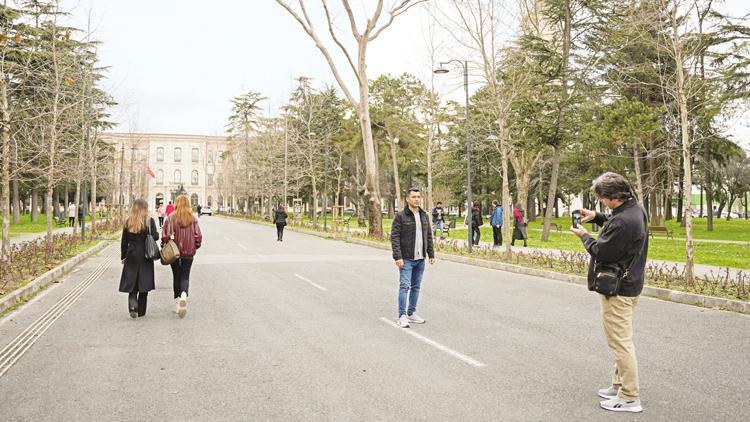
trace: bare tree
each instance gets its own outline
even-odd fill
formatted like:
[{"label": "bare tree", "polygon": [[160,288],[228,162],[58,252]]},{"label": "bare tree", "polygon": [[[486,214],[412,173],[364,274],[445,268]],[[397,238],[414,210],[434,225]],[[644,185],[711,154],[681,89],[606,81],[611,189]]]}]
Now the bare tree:
[{"label": "bare tree", "polygon": [[366,63],[366,54],[369,43],[373,41],[393,23],[395,19],[416,5],[427,0],[402,0],[397,2],[386,11],[387,16],[384,16],[384,0],[376,0],[374,12],[367,18],[363,30],[358,27],[355,15],[349,0],[342,0],[342,5],[349,24],[352,36],[357,45],[355,62],[353,52],[346,46],[334,28],[334,20],[326,0],[321,0],[325,15],[330,36],[333,42],[341,51],[357,82],[358,96],[354,96],[353,91],[345,82],[328,46],[319,36],[315,29],[304,0],[297,0],[298,9],[284,0],[276,0],[302,27],[323,55],[344,95],[358,114],[363,142],[365,162],[365,194],[368,200],[369,218],[369,235],[381,238],[383,234],[382,225],[380,190],[378,180],[378,160],[373,139],[369,109],[369,93]]}]

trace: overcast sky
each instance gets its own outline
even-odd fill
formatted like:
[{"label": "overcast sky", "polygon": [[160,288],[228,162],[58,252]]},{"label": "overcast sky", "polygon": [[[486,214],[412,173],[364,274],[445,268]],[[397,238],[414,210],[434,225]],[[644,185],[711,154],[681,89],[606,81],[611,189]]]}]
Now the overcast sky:
[{"label": "overcast sky", "polygon": [[[297,77],[302,75],[314,78],[319,84],[335,82],[321,54],[296,22],[273,0],[62,0],[63,7],[72,12],[71,23],[84,29],[91,16],[92,38],[101,41],[99,52],[102,65],[110,67],[105,85],[119,104],[113,112],[113,119],[119,124],[118,131],[223,135],[231,98],[249,90],[259,91],[269,98],[265,105],[269,113],[275,114],[278,107],[286,101]],[[371,78],[383,73],[411,72],[429,83],[430,69],[427,42],[431,19],[423,8],[417,7],[401,17],[373,43],[368,53],[368,71]],[[436,88],[447,97],[461,98],[459,73],[436,78]],[[436,28],[435,41],[443,46],[441,56],[461,58],[464,54],[441,28]],[[745,0],[727,0],[724,7],[735,15],[750,14],[750,3]],[[750,138],[747,118],[734,121],[732,132],[737,137]],[[318,1],[308,1],[312,14],[318,16],[317,30],[326,30]],[[360,6],[354,10],[364,16],[364,4],[373,5],[373,0],[353,1]],[[335,14],[339,14],[338,1],[333,1]],[[346,68],[340,69],[352,80]],[[337,19],[343,25],[346,20]]]}]

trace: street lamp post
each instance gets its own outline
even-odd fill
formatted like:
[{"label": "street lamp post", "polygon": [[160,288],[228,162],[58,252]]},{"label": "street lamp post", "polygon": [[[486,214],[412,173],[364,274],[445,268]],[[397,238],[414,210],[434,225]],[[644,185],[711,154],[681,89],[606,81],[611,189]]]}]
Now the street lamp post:
[{"label": "street lamp post", "polygon": [[468,252],[472,251],[473,231],[471,221],[472,189],[471,186],[471,171],[472,147],[470,133],[469,95],[468,90],[468,62],[453,59],[446,62],[440,62],[438,68],[433,71],[436,74],[444,74],[450,71],[445,65],[452,63],[456,63],[462,66],[463,70],[465,98],[465,132],[467,159],[467,201],[466,214],[467,212]]},{"label": "street lamp post", "polygon": [[324,232],[327,231],[327,202],[328,198],[327,183],[328,169],[329,139],[330,135],[328,130],[326,130],[325,141],[325,146],[326,152],[324,158],[324,171],[323,175],[324,183],[323,213],[324,217]]}]

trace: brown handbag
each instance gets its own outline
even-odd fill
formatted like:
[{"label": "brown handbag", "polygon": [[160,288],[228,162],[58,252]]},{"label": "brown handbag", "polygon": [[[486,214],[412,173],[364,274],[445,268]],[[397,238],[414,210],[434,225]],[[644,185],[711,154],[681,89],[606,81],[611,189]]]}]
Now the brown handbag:
[{"label": "brown handbag", "polygon": [[180,257],[180,251],[178,246],[174,240],[174,218],[168,218],[170,236],[170,240],[165,244],[161,250],[161,263],[164,265],[169,265],[177,261]]}]

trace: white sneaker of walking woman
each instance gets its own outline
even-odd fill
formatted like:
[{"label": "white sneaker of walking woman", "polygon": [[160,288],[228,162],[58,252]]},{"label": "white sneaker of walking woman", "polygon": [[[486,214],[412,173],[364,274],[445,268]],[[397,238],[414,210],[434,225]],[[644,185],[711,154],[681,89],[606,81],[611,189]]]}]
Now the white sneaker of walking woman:
[{"label": "white sneaker of walking woman", "polygon": [[186,315],[187,309],[187,296],[186,292],[182,292],[180,297],[178,299],[178,308],[177,313],[180,318],[182,318]]}]

